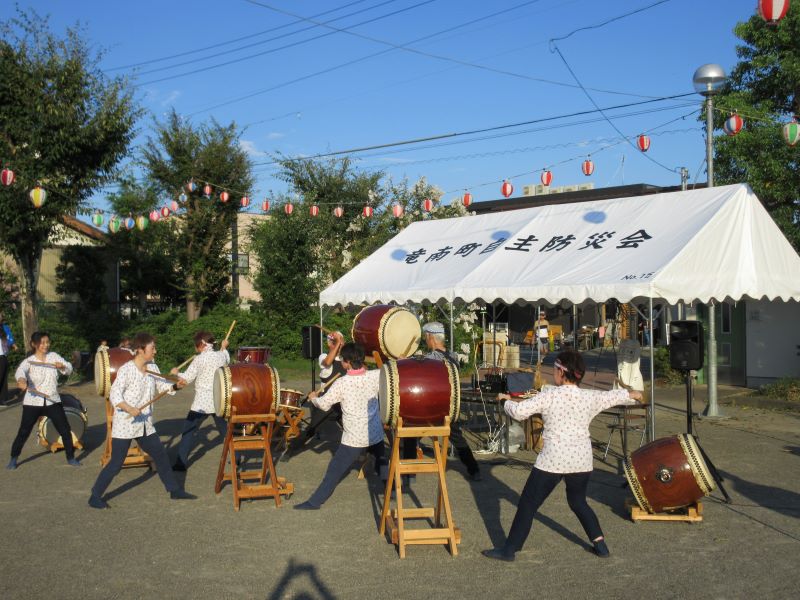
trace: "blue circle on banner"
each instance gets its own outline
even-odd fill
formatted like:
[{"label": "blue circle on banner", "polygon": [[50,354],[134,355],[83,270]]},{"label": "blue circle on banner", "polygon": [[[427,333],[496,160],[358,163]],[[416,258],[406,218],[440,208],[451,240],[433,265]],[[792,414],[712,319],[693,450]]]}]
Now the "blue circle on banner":
[{"label": "blue circle on banner", "polygon": [[605,212],[601,211],[592,211],[585,214],[583,218],[588,222],[597,224],[602,223],[606,220],[607,216]]},{"label": "blue circle on banner", "polygon": [[511,232],[507,231],[497,231],[491,234],[491,239],[496,240],[503,240],[507,239],[511,236]]},{"label": "blue circle on banner", "polygon": [[391,258],[396,261],[401,261],[405,260],[406,256],[407,256],[408,252],[402,249],[397,249],[391,252]]}]

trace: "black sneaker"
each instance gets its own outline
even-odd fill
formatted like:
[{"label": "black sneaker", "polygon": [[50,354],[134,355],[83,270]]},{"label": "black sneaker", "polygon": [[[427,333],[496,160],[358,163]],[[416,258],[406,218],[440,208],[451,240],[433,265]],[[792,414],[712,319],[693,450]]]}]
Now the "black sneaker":
[{"label": "black sneaker", "polygon": [[604,539],[593,542],[594,552],[597,556],[602,558],[606,558],[610,557],[610,552],[604,540]]},{"label": "black sneaker", "polygon": [[106,509],[110,508],[109,504],[100,497],[92,494],[88,501],[88,505],[93,508],[98,509]]},{"label": "black sneaker", "polygon": [[197,499],[197,496],[187,492],[182,489],[181,489],[170,492],[170,498],[173,500],[192,500]]},{"label": "black sneaker", "polygon": [[513,562],[515,559],[514,552],[510,553],[506,552],[504,548],[495,548],[491,549],[482,551],[482,555],[486,557],[507,562]]}]

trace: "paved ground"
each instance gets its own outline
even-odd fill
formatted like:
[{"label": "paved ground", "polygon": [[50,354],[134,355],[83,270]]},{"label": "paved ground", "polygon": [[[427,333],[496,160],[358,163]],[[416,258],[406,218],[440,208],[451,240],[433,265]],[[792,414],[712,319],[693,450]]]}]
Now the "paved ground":
[{"label": "paved ground", "polygon": [[[484,480],[469,483],[458,460],[451,460],[448,481],[455,521],[464,535],[456,558],[440,546],[411,546],[404,561],[376,530],[384,491],[374,477],[360,482],[352,472],[320,512],[292,511],[291,505],[306,499],[320,480],[335,444],[336,430],[327,430],[323,440],[289,461],[280,461],[277,471],[295,484],[296,494],[277,510],[271,500],[246,501],[239,513],[234,512],[230,486],[215,496],[213,485],[220,454],[218,440],[208,420],[204,440],[186,476],[186,488],[200,497],[192,502],[170,502],[157,477],[141,469],[123,471],[110,488],[112,510],[94,511],[85,504],[99,468],[100,447],[105,435],[102,405],[91,384],[69,388],[88,407],[90,426],[84,438],[83,469],[67,467],[62,452],[51,456],[31,439],[25,446],[18,471],[0,471],[0,532],[6,548],[0,564],[0,593],[3,598],[142,598],[344,598],[409,597],[574,598],[795,598],[800,587],[797,558],[800,547],[800,414],[725,406],[726,420],[696,422],[701,442],[724,476],[733,504],[722,504],[718,492],[706,501],[704,523],[631,523],[622,507],[627,495],[616,456],[597,464],[588,494],[607,535],[613,558],[604,561],[589,553],[579,524],[567,507],[561,486],[543,507],[524,551],[512,565],[483,559],[479,551],[503,540],[513,516],[517,499],[535,456],[530,452],[480,455]],[[657,429],[659,437],[685,430],[684,389],[658,390]],[[157,427],[172,456],[192,392],[186,391],[159,404]],[[22,412],[18,404],[0,409],[0,455],[5,461]],[[430,506],[434,497],[433,482],[420,475],[409,498]],[[607,439],[607,421],[598,417],[592,431],[599,444]],[[695,408],[702,409],[706,391],[699,389]],[[286,381],[285,386],[307,389],[308,383]],[[611,451],[620,450],[615,438]]]}]

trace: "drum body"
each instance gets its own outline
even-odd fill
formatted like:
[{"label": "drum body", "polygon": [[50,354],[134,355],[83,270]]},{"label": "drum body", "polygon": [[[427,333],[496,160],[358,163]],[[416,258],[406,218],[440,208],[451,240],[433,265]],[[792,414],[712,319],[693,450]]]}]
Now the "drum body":
[{"label": "drum body", "polygon": [[[73,437],[73,442],[81,440],[85,432],[88,421],[86,411],[82,404],[76,397],[66,394],[60,394],[61,400]],[[38,434],[41,441],[46,443],[51,446],[56,443],[63,443],[61,437],[52,422],[48,417],[44,417],[39,421]]]},{"label": "drum body", "polygon": [[351,335],[352,339],[364,347],[367,357],[371,357],[373,352],[378,352],[384,360],[405,358],[412,355],[417,350],[421,337],[421,329],[418,319],[408,310],[402,307],[387,305],[374,305],[362,309],[354,319]]},{"label": "drum body", "polygon": [[269,361],[271,350],[269,347],[240,347],[237,351],[237,361],[247,363],[265,364]]},{"label": "drum body", "polygon": [[116,347],[97,351],[95,355],[94,366],[94,378],[98,395],[107,398],[109,397],[111,387],[116,377],[117,372],[122,365],[133,359],[134,355],[131,351],[123,348]]},{"label": "drum body", "polygon": [[653,513],[676,509],[690,505],[715,489],[715,483],[697,444],[690,434],[680,434],[672,437],[658,439],[636,450],[624,463],[625,475],[638,504],[646,512]]},{"label": "drum body", "polygon": [[289,389],[281,389],[280,394],[280,404],[283,405],[298,408],[300,404],[305,396],[306,395],[297,390]]},{"label": "drum body", "polygon": [[278,372],[272,367],[268,365],[255,363],[238,363],[228,366],[221,367],[215,372],[213,390],[216,415],[229,419],[233,413],[232,408],[236,407],[236,415],[261,414],[274,414],[280,397],[280,384]]},{"label": "drum body", "polygon": [[396,426],[398,417],[402,417],[405,425],[441,425],[444,421],[445,417],[449,416],[452,422],[459,418],[460,406],[460,387],[458,369],[448,361],[424,358],[408,358],[395,361],[391,360],[384,364],[380,373],[379,396],[382,423],[393,427]]}]

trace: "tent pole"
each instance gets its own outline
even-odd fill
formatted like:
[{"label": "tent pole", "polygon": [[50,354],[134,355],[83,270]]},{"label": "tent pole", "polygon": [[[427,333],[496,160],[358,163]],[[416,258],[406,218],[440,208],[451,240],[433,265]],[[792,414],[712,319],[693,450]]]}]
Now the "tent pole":
[{"label": "tent pole", "polygon": [[649,441],[655,440],[655,412],[654,383],[655,379],[654,374],[654,347],[653,324],[653,300],[651,296],[649,299],[649,317],[648,321],[650,349],[650,392],[649,419],[650,423],[649,432]]},{"label": "tent pole", "polygon": [[454,350],[454,336],[453,313],[453,302],[450,302],[450,334],[449,338],[450,352],[452,353]]}]

